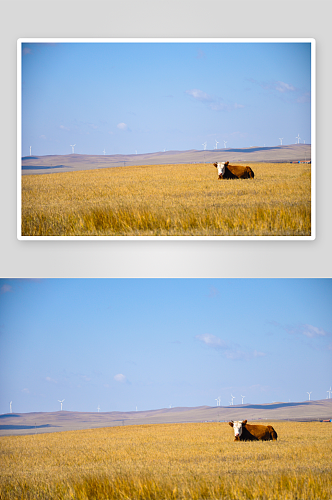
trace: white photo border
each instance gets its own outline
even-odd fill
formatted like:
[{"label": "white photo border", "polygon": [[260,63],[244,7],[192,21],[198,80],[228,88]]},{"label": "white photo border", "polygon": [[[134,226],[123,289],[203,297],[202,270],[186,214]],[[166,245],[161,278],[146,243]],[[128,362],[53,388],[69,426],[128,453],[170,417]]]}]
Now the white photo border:
[{"label": "white photo border", "polygon": [[[98,241],[107,240],[125,240],[152,240],[156,241],[179,240],[185,241],[194,240],[214,241],[227,240],[296,240],[316,240],[316,234],[316,40],[312,38],[18,38],[17,43],[17,239],[22,241],[31,240],[80,240],[94,240]],[[311,43],[311,49],[311,234],[307,236],[25,236],[21,235],[22,219],[22,202],[21,198],[22,188],[22,44],[27,43],[198,43],[204,43]]]}]

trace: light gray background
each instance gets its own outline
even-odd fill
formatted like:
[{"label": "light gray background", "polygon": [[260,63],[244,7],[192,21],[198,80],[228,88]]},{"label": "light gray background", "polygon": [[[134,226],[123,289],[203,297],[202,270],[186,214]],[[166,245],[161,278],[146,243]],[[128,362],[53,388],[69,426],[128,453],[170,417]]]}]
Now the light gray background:
[{"label": "light gray background", "polygon": [[[279,1],[151,0],[117,0],[99,1],[63,0],[21,1],[1,1],[2,28],[1,33],[1,175],[0,192],[1,242],[0,277],[263,277],[330,277],[332,264],[331,249],[332,168],[330,164],[331,136],[331,51],[330,2],[319,0],[302,1],[296,0]],[[317,53],[317,220],[315,241],[91,241],[18,241],[16,235],[17,206],[16,147],[16,40],[25,37],[106,37],[231,37],[260,37],[315,38]]]}]

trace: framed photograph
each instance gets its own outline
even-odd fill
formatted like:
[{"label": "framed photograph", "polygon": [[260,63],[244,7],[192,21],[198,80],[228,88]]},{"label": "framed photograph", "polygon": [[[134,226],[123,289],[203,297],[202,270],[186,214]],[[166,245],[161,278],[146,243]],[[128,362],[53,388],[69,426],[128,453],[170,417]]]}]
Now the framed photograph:
[{"label": "framed photograph", "polygon": [[21,38],[17,43],[17,236],[19,240],[36,239],[75,239],[228,240],[254,239],[315,240],[316,234],[315,181],[316,177],[315,122],[315,39],[305,39],[204,39],[40,39]]}]

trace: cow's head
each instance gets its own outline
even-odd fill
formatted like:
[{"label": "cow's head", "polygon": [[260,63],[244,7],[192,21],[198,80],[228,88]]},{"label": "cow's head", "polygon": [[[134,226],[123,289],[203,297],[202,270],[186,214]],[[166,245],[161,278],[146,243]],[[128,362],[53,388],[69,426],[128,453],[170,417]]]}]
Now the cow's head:
[{"label": "cow's head", "polygon": [[233,427],[234,432],[235,440],[240,440],[240,438],[242,434],[243,427],[247,422],[247,420],[243,420],[245,421],[233,421],[229,422],[229,424],[232,428]]},{"label": "cow's head", "polygon": [[225,167],[230,163],[228,162],[215,162],[214,165],[218,170],[218,174],[220,175],[224,175],[225,171]]}]

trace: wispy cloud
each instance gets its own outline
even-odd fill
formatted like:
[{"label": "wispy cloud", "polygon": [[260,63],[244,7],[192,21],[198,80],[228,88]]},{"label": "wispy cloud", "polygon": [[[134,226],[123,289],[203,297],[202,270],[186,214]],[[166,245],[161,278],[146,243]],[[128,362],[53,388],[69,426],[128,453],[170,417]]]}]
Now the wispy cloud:
[{"label": "wispy cloud", "polygon": [[330,333],[323,329],[313,325],[307,324],[286,325],[284,325],[276,321],[271,321],[268,323],[289,333],[287,334],[300,336],[303,335],[309,338],[330,336]]},{"label": "wispy cloud", "polygon": [[195,338],[204,343],[204,344],[217,350],[222,349],[224,350],[229,348],[227,344],[221,339],[211,334],[205,333],[207,334],[196,335],[196,337]]},{"label": "wispy cloud", "polygon": [[216,288],[212,286],[210,288],[208,297],[210,298],[214,298],[218,296],[219,294],[219,290]]},{"label": "wispy cloud", "polygon": [[214,335],[206,333],[207,334],[196,335],[195,338],[207,346],[221,352],[227,359],[236,360],[246,360],[253,358],[262,357],[266,355],[265,353],[258,351],[248,352],[242,349],[239,345],[230,344],[226,342],[220,338]]},{"label": "wispy cloud", "polygon": [[60,125],[59,128],[63,130],[69,131],[70,129],[67,127],[63,125]]},{"label": "wispy cloud", "polygon": [[220,97],[212,96],[199,89],[191,89],[184,92],[195,100],[204,104],[212,110],[215,111],[230,111],[234,109],[244,108],[244,106],[240,104],[236,103],[230,104],[225,103]]},{"label": "wispy cloud", "polygon": [[324,330],[322,329],[312,325],[306,324],[302,324],[292,329],[286,330],[291,334],[301,334],[309,338],[320,337],[326,336],[329,334]]},{"label": "wispy cloud", "polygon": [[265,90],[272,91],[276,91],[279,93],[284,93],[293,92],[297,90],[292,84],[285,82],[280,81],[276,81],[260,82],[254,79],[247,79],[252,83],[258,85]]},{"label": "wispy cloud", "polygon": [[276,81],[278,82],[274,82],[275,90],[279,91],[277,92],[282,92],[282,93],[290,91],[295,91],[296,89],[293,85],[280,81]]},{"label": "wispy cloud", "polygon": [[30,48],[26,47],[24,47],[22,53],[24,54],[22,55],[32,54],[32,50]]},{"label": "wispy cloud", "polygon": [[199,59],[205,58],[206,55],[204,51],[200,49],[197,52],[196,58]]},{"label": "wispy cloud", "polygon": [[58,383],[57,380],[54,379],[48,376],[44,379],[48,382],[51,383],[56,384]]},{"label": "wispy cloud", "polygon": [[0,293],[3,294],[8,293],[13,291],[13,289],[10,285],[6,284],[4,284],[0,289]]}]

